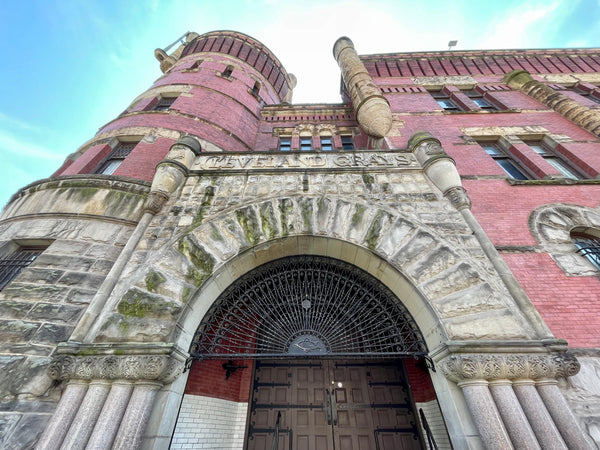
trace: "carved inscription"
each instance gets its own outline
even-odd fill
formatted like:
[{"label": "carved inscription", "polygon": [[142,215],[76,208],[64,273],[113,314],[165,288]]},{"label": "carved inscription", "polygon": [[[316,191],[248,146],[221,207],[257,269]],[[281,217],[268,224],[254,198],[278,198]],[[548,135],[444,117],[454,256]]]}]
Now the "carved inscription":
[{"label": "carved inscription", "polygon": [[412,154],[383,153],[367,152],[355,152],[357,153],[333,154],[256,154],[202,155],[197,159],[193,169],[200,170],[223,170],[282,169],[327,168],[410,168],[419,167]]}]

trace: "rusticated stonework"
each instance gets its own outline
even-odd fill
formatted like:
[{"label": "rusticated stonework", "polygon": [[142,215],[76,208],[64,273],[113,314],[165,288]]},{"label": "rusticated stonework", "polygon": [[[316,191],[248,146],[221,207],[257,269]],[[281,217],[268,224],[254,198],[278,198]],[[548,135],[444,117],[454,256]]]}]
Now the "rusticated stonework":
[{"label": "rusticated stonework", "polygon": [[473,354],[453,355],[446,358],[439,366],[446,377],[455,382],[470,380],[524,379],[561,378],[572,376],[578,373],[580,366],[577,360],[573,355],[566,353],[548,355],[512,355],[490,354]]}]

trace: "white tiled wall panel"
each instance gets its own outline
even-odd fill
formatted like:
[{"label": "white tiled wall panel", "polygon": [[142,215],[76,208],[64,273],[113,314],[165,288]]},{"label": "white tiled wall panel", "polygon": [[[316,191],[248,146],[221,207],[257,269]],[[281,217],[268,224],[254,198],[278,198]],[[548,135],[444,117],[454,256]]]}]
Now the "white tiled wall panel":
[{"label": "white tiled wall panel", "polygon": [[225,400],[185,394],[183,400],[171,445],[171,450],[190,449],[243,449],[248,403],[241,403]]}]

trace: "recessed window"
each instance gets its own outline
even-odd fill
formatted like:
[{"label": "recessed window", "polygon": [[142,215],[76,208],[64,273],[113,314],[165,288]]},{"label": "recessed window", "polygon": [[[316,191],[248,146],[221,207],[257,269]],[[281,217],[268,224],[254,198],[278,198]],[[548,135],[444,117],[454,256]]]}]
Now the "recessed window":
[{"label": "recessed window", "polygon": [[312,150],[312,137],[308,136],[310,137],[300,137],[300,150],[304,151],[308,151]]},{"label": "recessed window", "polygon": [[259,81],[255,82],[251,92],[253,96],[258,97],[260,91],[261,85]]},{"label": "recessed window", "polygon": [[100,167],[94,172],[100,174],[112,175],[130,153],[137,144],[137,142],[119,142],[112,150],[102,162],[99,166]]},{"label": "recessed window", "polygon": [[439,106],[446,111],[461,111],[457,104],[452,100],[451,100],[449,95],[442,91],[430,91],[430,93],[437,102]]},{"label": "recessed window", "polygon": [[279,150],[282,151],[290,151],[291,149],[291,137],[280,137],[279,140]]},{"label": "recessed window", "polygon": [[557,170],[566,178],[573,179],[580,179],[580,177],[575,170],[551,151],[546,146],[542,141],[526,141],[525,143],[531,148],[539,155],[541,156],[550,164]]},{"label": "recessed window", "polygon": [[228,65],[224,71],[222,72],[222,76],[226,78],[232,77],[231,76],[233,71],[233,67],[232,65]]},{"label": "recessed window", "polygon": [[573,239],[574,243],[578,249],[576,252],[586,257],[596,268],[600,269],[600,238],[590,235],[578,232],[571,232],[571,238]]},{"label": "recessed window", "polygon": [[320,139],[321,150],[324,151],[329,151],[333,150],[332,137],[330,136],[321,136]]},{"label": "recessed window", "polygon": [[200,66],[202,64],[203,60],[197,60],[190,66],[189,70],[197,70]]},{"label": "recessed window", "polygon": [[343,150],[353,150],[355,149],[353,137],[350,135],[342,135],[341,138],[342,146]]},{"label": "recessed window", "polygon": [[479,144],[495,161],[511,178],[519,180],[525,180],[529,179],[524,173],[498,145],[493,142],[480,142]]},{"label": "recessed window", "polygon": [[594,96],[595,92],[586,91],[576,86],[572,86],[570,87],[566,87],[567,90],[577,93],[577,94],[586,98],[596,103],[600,104],[600,98],[595,95]]},{"label": "recessed window", "polygon": [[17,250],[10,254],[0,258],[0,291],[4,289],[21,271],[27,267],[44,251],[46,247],[41,247],[37,246],[27,247],[23,246],[18,248]]},{"label": "recessed window", "polygon": [[497,108],[480,93],[476,90],[469,91],[464,92],[480,109],[492,111],[493,110],[497,110]]},{"label": "recessed window", "polygon": [[175,101],[178,98],[174,96],[160,96],[155,103],[152,108],[152,111],[165,111],[169,110],[171,106]]}]

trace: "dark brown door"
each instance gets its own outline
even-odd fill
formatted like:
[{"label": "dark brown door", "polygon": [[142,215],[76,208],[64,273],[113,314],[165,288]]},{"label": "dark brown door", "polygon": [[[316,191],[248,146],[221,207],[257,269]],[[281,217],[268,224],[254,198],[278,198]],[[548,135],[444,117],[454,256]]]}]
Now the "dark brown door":
[{"label": "dark brown door", "polygon": [[247,443],[248,450],[398,450],[422,448],[402,363],[397,361],[355,361],[299,360],[291,362],[274,360],[270,361],[257,361]]}]

